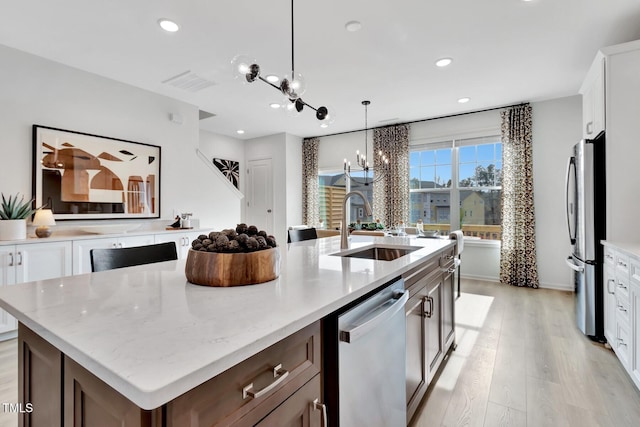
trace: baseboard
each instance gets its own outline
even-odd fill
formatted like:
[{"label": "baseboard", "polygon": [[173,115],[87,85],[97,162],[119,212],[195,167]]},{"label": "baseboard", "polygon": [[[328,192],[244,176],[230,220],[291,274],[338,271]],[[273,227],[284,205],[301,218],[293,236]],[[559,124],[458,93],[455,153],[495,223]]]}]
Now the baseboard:
[{"label": "baseboard", "polygon": [[565,291],[572,292],[574,291],[574,288],[570,285],[565,284],[549,283],[542,283],[542,282],[538,284],[540,288],[548,289]]},{"label": "baseboard", "polygon": [[479,275],[475,275],[461,274],[461,279],[466,279],[483,281],[498,282],[499,282],[499,278],[497,277],[483,276]]},{"label": "baseboard", "polygon": [[[572,292],[575,291],[571,285],[554,283],[544,283],[539,283],[539,288],[556,290]],[[500,282],[499,278],[495,277],[462,274],[460,279],[466,279],[482,281],[496,282]]]}]

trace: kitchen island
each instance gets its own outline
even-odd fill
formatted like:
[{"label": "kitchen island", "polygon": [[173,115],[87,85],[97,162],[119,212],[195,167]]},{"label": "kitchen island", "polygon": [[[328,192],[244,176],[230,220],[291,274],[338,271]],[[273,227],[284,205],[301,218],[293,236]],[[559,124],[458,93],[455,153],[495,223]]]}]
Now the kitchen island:
[{"label": "kitchen island", "polygon": [[[41,339],[60,352],[63,366],[79,367],[143,411],[151,411],[146,416],[135,417],[142,424],[153,425],[166,416],[161,409],[179,397],[298,332],[311,327],[325,317],[418,266],[454,247],[455,241],[437,239],[381,238],[353,238],[352,248],[364,247],[375,243],[420,246],[420,249],[392,261],[380,261],[331,255],[340,252],[339,237],[333,237],[280,246],[281,273],[278,279],[262,284],[229,288],[212,288],[190,284],[185,280],[183,260],[21,284],[0,292],[0,306],[18,319],[21,333]],[[60,394],[60,389],[36,390],[51,385],[27,379],[20,393]],[[55,420],[57,409],[34,405],[33,413],[42,416],[45,409],[55,411],[47,417]],[[21,347],[19,364],[24,369],[30,352]],[[60,388],[73,387],[74,382],[60,381]],[[66,398],[61,404],[66,408],[70,403]],[[274,367],[274,379],[279,375]]]}]

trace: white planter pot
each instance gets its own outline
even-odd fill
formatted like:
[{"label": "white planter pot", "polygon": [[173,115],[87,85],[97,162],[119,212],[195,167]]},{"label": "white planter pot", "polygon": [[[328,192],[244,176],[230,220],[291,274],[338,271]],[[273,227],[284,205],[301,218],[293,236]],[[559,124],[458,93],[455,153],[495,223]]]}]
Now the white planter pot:
[{"label": "white planter pot", "polygon": [[0,240],[21,240],[26,239],[27,230],[26,223],[26,219],[18,219],[14,220],[0,220]]}]

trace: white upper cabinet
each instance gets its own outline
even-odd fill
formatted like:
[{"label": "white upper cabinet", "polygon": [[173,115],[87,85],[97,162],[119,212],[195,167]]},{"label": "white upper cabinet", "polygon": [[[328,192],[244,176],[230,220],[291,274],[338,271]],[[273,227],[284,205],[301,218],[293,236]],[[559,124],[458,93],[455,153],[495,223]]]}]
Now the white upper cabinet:
[{"label": "white upper cabinet", "polygon": [[606,109],[605,104],[605,58],[600,52],[596,57],[586,77],[580,90],[582,95],[583,107],[583,126],[582,133],[584,139],[593,139],[601,132],[605,130]]}]

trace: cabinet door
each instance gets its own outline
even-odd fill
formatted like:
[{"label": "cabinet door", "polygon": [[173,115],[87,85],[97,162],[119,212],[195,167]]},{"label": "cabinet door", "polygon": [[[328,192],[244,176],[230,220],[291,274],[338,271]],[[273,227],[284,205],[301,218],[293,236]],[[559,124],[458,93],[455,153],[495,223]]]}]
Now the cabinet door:
[{"label": "cabinet door", "polygon": [[631,376],[637,387],[640,389],[640,283],[631,282],[631,316],[632,342],[631,365]]},{"label": "cabinet door", "polygon": [[289,426],[312,427],[320,427],[323,423],[322,417],[327,415],[321,408],[315,408],[314,402],[320,402],[321,394],[320,375],[316,375],[315,377],[299,389],[284,402],[258,423],[257,422],[256,427],[276,427]]},{"label": "cabinet door", "polygon": [[[0,246],[0,287],[14,285],[16,282],[15,270],[16,259],[15,246],[11,245],[12,246]],[[0,334],[7,332],[13,331],[16,329],[17,325],[15,318],[5,311],[0,308]]]},{"label": "cabinet door", "polygon": [[455,335],[455,297],[454,299],[455,291],[455,276],[452,272],[446,271],[444,274],[442,295],[443,295],[442,315],[443,323],[443,340],[444,344],[443,351],[446,353],[451,345],[453,344]]},{"label": "cabinet door", "polygon": [[615,274],[612,267],[605,265],[604,272],[604,287],[603,291],[604,297],[604,331],[605,337],[610,344],[614,343],[616,336],[616,295],[615,297],[616,283]]},{"label": "cabinet door", "polygon": [[16,252],[17,259],[16,266],[16,279],[18,283],[55,278],[72,275],[72,245],[70,241],[61,241],[33,244],[16,245]]},{"label": "cabinet door", "polygon": [[428,381],[430,382],[443,358],[442,319],[442,276],[439,276],[438,280],[428,286],[428,292],[427,297],[424,302],[425,306],[424,310],[426,317],[426,364]]},{"label": "cabinet door", "polygon": [[427,378],[425,364],[425,321],[424,304],[427,297],[426,286],[416,292],[407,302],[405,311],[406,317],[406,394],[408,415],[407,419],[410,419],[421,400],[427,387]]},{"label": "cabinet door", "polygon": [[62,353],[51,344],[20,323],[18,337],[18,402],[31,403],[33,411],[25,413],[20,425],[29,426],[62,426],[61,410],[62,406],[62,396],[60,392],[62,388]]},{"label": "cabinet door", "polygon": [[90,250],[96,248],[113,248],[117,246],[117,238],[99,238],[95,239],[73,240],[73,275],[78,274],[91,273]]},{"label": "cabinet door", "polygon": [[[64,367],[63,371],[64,378],[63,415],[64,425],[73,426],[135,427],[152,426],[158,416],[158,411],[147,411],[140,408],[68,357],[64,355]],[[38,410],[36,406],[34,413]]]},{"label": "cabinet door", "polygon": [[171,233],[157,234],[155,236],[155,243],[175,242],[178,255],[179,259],[187,259],[188,251],[191,246],[191,242],[197,238],[201,233],[199,232],[192,232],[188,233],[182,232],[169,232]]}]

